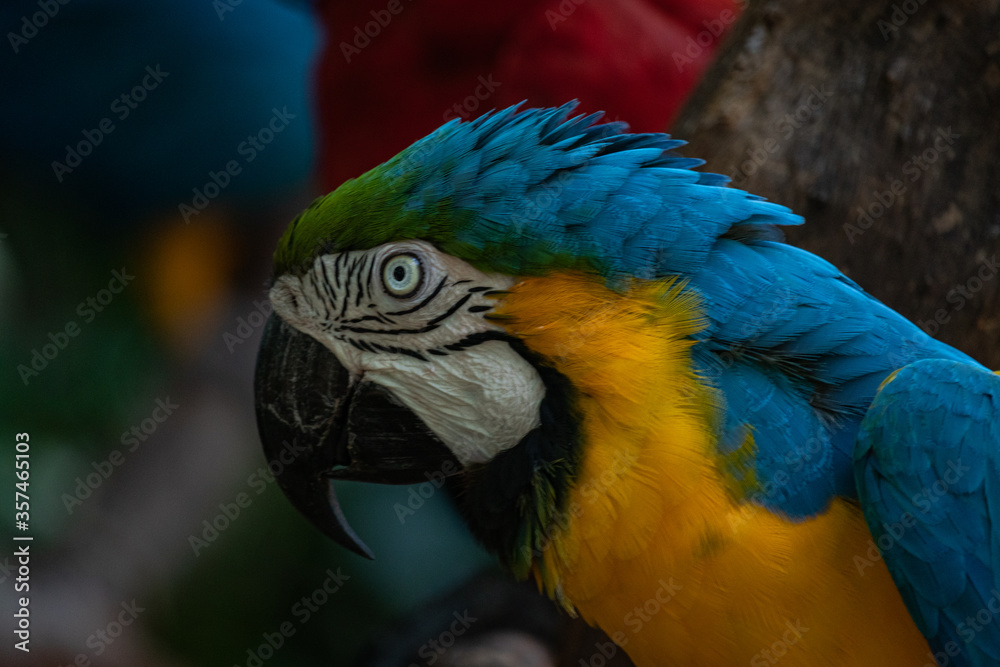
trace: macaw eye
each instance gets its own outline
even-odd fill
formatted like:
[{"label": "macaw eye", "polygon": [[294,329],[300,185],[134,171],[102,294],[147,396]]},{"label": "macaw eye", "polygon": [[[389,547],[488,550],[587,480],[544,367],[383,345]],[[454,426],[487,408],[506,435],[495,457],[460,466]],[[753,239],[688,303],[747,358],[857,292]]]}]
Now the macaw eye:
[{"label": "macaw eye", "polygon": [[382,272],[382,282],[387,292],[391,295],[398,298],[406,298],[417,292],[423,281],[423,270],[420,260],[412,254],[405,253],[395,255],[388,258],[383,265]]}]

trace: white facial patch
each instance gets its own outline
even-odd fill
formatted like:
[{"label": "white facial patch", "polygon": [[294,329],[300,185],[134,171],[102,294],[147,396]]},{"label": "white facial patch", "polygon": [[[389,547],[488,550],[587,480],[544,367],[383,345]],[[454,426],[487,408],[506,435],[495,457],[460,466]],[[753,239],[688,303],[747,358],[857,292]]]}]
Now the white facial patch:
[{"label": "white facial patch", "polygon": [[368,251],[354,251],[320,256],[305,276],[282,275],[271,289],[270,298],[277,314],[297,330],[307,333],[332,351],[358,382],[361,378],[384,386],[419,417],[447,445],[463,465],[486,462],[517,443],[539,424],[539,406],[546,390],[536,370],[504,340],[504,329],[483,317],[495,304],[493,297],[516,282],[509,276],[482,273],[462,260],[441,253],[425,241],[407,241],[381,245]]}]

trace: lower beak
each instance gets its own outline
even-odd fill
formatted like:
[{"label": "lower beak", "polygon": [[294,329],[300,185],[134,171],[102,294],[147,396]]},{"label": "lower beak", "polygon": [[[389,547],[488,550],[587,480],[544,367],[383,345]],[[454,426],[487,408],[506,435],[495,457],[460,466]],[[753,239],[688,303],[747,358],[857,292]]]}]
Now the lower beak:
[{"label": "lower beak", "polygon": [[308,335],[294,329],[273,313],[265,326],[255,373],[255,400],[258,428],[264,451],[280,488],[296,509],[331,539],[358,554],[372,559],[373,554],[349,526],[339,506],[332,479],[342,479],[404,485],[428,480],[432,473],[450,475],[462,471],[461,464],[439,438],[385,387],[351,376],[330,350]]}]

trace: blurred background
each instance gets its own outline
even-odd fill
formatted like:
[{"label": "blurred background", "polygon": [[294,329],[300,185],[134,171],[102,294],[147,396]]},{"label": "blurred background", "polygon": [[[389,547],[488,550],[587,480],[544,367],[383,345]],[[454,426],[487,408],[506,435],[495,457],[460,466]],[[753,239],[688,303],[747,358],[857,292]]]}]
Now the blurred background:
[{"label": "blurred background", "polygon": [[[339,495],[354,527],[378,556],[369,563],[331,544],[297,515],[277,489],[258,445],[252,405],[252,375],[260,331],[270,309],[265,298],[272,250],[284,226],[312,198],[378,164],[444,122],[527,100],[529,106],[553,106],[577,97],[584,112],[600,110],[640,131],[666,130],[742,8],[729,0],[519,0],[482,4],[448,0],[391,0],[324,2],[259,0],[33,0],[0,7],[0,279],[0,614],[0,663],[23,665],[225,665],[474,664],[440,648],[475,635],[523,639],[517,664],[576,664],[576,650],[589,657],[601,643],[524,589],[496,583],[492,560],[473,543],[444,494],[431,487],[341,487]],[[11,638],[17,571],[12,535],[30,535],[31,653],[15,651]],[[14,433],[30,434],[30,524],[17,531],[12,506]]]}]

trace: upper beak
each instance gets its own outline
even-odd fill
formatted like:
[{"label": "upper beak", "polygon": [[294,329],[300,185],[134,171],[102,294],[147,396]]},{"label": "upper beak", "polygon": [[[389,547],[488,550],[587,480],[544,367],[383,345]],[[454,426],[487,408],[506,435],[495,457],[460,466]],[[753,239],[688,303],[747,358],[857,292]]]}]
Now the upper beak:
[{"label": "upper beak", "polygon": [[351,377],[335,355],[318,341],[286,324],[276,313],[270,316],[265,326],[255,372],[255,400],[258,428],[265,453],[278,484],[292,504],[328,537],[358,554],[372,559],[373,554],[350,527],[342,513],[334,491],[333,478],[396,484],[425,482],[433,472],[448,475],[460,472],[463,468],[448,448],[418,417],[381,385]]}]

